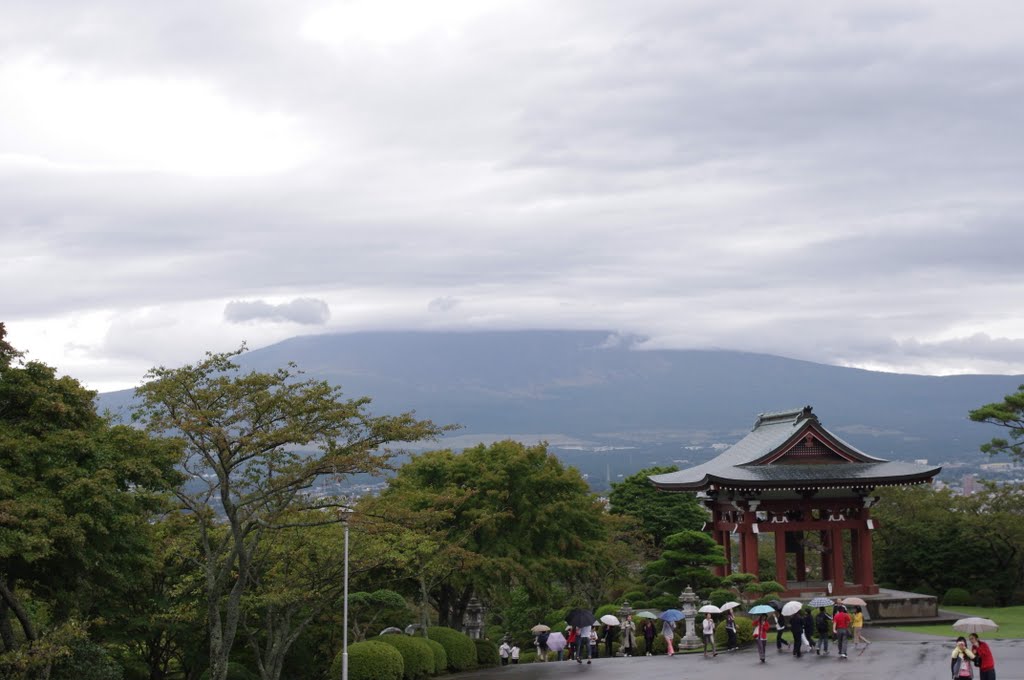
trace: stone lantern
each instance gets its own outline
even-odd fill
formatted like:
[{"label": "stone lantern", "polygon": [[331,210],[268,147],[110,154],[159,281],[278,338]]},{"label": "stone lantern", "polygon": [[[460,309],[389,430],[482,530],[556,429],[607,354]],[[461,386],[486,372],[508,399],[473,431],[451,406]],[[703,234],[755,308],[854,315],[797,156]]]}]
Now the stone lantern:
[{"label": "stone lantern", "polygon": [[680,596],[681,609],[685,615],[686,631],[680,643],[681,649],[691,650],[696,649],[702,646],[702,642],[695,633],[696,609],[695,605],[698,599],[690,586],[687,586]]},{"label": "stone lantern", "polygon": [[472,597],[467,605],[463,620],[463,629],[466,635],[472,639],[482,639],[484,628],[484,616],[486,609],[476,597]]}]

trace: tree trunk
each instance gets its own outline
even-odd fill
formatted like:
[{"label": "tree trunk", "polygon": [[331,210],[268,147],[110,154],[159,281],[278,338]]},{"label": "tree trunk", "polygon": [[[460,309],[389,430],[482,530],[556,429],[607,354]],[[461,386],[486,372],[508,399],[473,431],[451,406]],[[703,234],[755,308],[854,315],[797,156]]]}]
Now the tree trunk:
[{"label": "tree trunk", "polygon": [[5,579],[0,579],[0,596],[17,618],[23,630],[26,640],[33,642],[38,639],[37,634],[26,611],[21,604],[16,598],[13,592],[15,584],[14,578],[8,575]]},{"label": "tree trunk", "polygon": [[10,652],[15,648],[16,642],[11,624],[9,615],[10,609],[6,600],[0,598],[0,637],[3,643],[5,652]]}]

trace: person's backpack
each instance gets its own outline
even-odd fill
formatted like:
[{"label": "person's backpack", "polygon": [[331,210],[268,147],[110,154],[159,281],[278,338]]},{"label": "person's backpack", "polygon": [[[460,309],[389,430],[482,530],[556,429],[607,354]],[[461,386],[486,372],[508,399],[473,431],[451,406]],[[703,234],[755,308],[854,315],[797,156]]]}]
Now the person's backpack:
[{"label": "person's backpack", "polygon": [[549,632],[542,632],[538,637],[538,642],[540,646],[546,646],[548,641],[549,636]]},{"label": "person's backpack", "polygon": [[818,633],[823,634],[828,632],[829,624],[829,620],[827,614],[821,611],[816,617],[815,621],[816,627]]}]

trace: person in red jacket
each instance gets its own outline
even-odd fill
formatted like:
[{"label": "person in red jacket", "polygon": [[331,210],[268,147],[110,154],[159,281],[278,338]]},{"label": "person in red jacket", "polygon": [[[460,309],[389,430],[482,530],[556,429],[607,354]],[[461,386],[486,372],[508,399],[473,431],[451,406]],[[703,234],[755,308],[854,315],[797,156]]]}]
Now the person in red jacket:
[{"label": "person in red jacket", "polygon": [[988,644],[980,640],[978,634],[973,633],[969,635],[969,639],[972,646],[972,651],[976,657],[980,658],[979,676],[979,680],[996,680],[994,658]]},{"label": "person in red jacket", "polygon": [[838,606],[833,618],[833,633],[836,635],[839,658],[843,659],[847,658],[846,648],[846,644],[851,628],[851,619],[844,606]]},{"label": "person in red jacket", "polygon": [[753,625],[753,636],[756,643],[761,663],[765,663],[765,650],[771,625],[768,621],[766,615],[761,614],[758,619]]}]

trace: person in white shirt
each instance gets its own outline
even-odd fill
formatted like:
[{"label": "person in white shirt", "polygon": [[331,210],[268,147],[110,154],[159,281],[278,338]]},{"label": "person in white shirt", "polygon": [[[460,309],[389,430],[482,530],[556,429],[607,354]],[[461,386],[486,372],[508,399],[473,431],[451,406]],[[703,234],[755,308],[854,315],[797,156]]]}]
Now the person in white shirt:
[{"label": "person in white shirt", "polygon": [[577,635],[577,650],[576,657],[577,663],[582,664],[582,654],[585,649],[587,653],[587,665],[591,664],[590,639],[591,631],[592,627],[588,625],[580,628]]},{"label": "person in white shirt", "polygon": [[502,666],[508,665],[511,651],[511,647],[507,641],[503,641],[498,651]]},{"label": "person in white shirt", "polygon": [[510,650],[510,656],[512,664],[518,664],[520,656],[520,648],[517,644],[513,644]]},{"label": "person in white shirt", "polygon": [[702,625],[703,635],[703,643],[704,655],[707,656],[709,644],[711,646],[712,656],[717,656],[715,637],[715,624],[712,615],[709,611],[706,615]]}]

